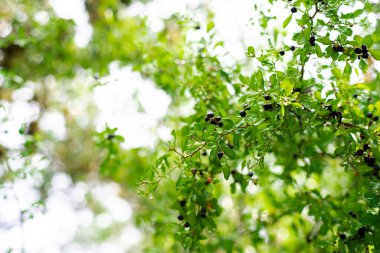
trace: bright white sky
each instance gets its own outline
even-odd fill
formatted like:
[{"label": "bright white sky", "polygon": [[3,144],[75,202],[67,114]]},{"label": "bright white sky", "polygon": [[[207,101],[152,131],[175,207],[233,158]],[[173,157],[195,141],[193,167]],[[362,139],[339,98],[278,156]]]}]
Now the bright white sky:
[{"label": "bright white sky", "polygon": [[[143,235],[131,224],[132,207],[127,201],[118,197],[118,186],[114,184],[93,182],[73,184],[67,175],[59,173],[54,176],[52,193],[46,204],[48,209],[44,215],[36,210],[34,219],[25,222],[22,232],[18,225],[8,230],[0,229],[0,253],[5,252],[9,247],[20,248],[20,242],[24,240],[27,253],[51,253],[60,252],[81,253],[88,252],[95,253],[124,252],[140,242]],[[108,85],[96,88],[90,99],[94,99],[99,109],[97,124],[99,130],[104,128],[105,124],[119,128],[118,133],[123,135],[127,141],[123,144],[125,148],[144,146],[153,147],[158,137],[164,139],[170,138],[170,128],[156,125],[166,113],[170,102],[169,96],[155,87],[153,82],[142,79],[138,73],[133,73],[129,67],[121,67],[114,63],[110,67],[110,76],[100,79]],[[253,3],[265,4],[266,1],[242,0],[155,0],[147,5],[135,3],[127,11],[126,15],[148,15],[152,30],[160,29],[161,18],[167,18],[176,12],[187,14],[200,3],[211,5],[215,13],[215,22],[219,40],[225,41],[226,49],[229,55],[224,58],[226,65],[245,58],[245,47],[249,45],[261,46],[266,44],[266,40],[259,36],[260,29],[256,17],[254,17]],[[8,134],[0,134],[0,144],[15,148],[19,147],[25,141],[18,133],[19,126],[24,122],[29,122],[39,114],[39,107],[29,101],[33,95],[32,83],[13,94],[15,102],[0,108],[0,118],[9,118],[8,123],[0,125],[0,132],[8,131]],[[0,201],[0,212],[1,222],[17,221],[19,206],[27,208],[34,200],[38,199],[38,193],[33,190],[36,178],[16,181],[13,188],[0,193],[14,196]],[[74,19],[77,25],[75,40],[78,46],[85,47],[92,33],[82,0],[49,0],[59,16],[66,19]],[[122,222],[126,226],[121,235],[99,245],[83,247],[73,241],[77,233],[90,233],[89,226],[101,227],[109,225],[114,222]],[[42,116],[41,128],[46,131],[50,131],[59,139],[65,138],[65,119],[59,112],[51,111]],[[82,206],[86,192],[92,192],[103,204],[107,211],[96,216],[88,209]],[[278,18],[271,26],[281,27],[282,22],[290,13],[282,3],[276,8],[271,8],[271,15]],[[36,156],[35,165],[42,169],[50,165]],[[48,18],[46,13],[40,12],[36,18],[42,23],[47,22]],[[138,105],[133,98],[134,93],[144,109],[145,113],[138,112]],[[16,168],[22,165],[22,161],[16,158],[11,168]],[[286,30],[294,30],[299,28],[292,22]],[[204,18],[192,13],[193,18],[201,20]],[[198,38],[199,34],[189,34],[191,38]],[[80,104],[74,104],[80,114]],[[267,11],[269,7],[265,5],[260,9]],[[224,197],[223,202],[231,202]],[[250,24],[252,17],[254,25]]]}]

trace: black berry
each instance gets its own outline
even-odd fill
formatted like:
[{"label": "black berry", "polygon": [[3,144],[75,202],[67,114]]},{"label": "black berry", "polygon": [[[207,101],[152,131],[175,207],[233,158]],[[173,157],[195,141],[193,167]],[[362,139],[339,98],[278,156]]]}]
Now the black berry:
[{"label": "black berry", "polygon": [[380,119],[378,118],[380,117],[377,116],[373,117],[374,122],[375,121],[378,121]]},{"label": "black berry", "polygon": [[311,46],[315,46],[315,42],[316,40],[314,35],[312,35],[309,40],[309,42]]},{"label": "black berry", "polygon": [[211,119],[206,116],[205,119],[205,121],[209,121]]},{"label": "black berry", "polygon": [[297,8],[293,6],[291,9],[292,14],[293,13],[296,13],[297,12]]},{"label": "black berry", "polygon": [[361,48],[363,53],[368,52],[368,51],[367,47],[364,43]]},{"label": "black berry", "polygon": [[375,163],[375,158],[373,157],[367,156],[369,157],[364,157],[364,162],[369,166],[373,166]]},{"label": "black berry", "polygon": [[282,56],[285,54],[285,50],[284,52],[283,50],[278,53]]},{"label": "black berry", "polygon": [[368,230],[364,227],[360,227],[357,232],[359,237],[359,238],[363,238],[365,234],[365,232]]},{"label": "black berry", "polygon": [[339,234],[339,238],[342,240],[345,240],[346,239],[346,235],[344,233],[340,233],[342,234]]},{"label": "black berry", "polygon": [[295,46],[291,46],[290,49],[291,51],[295,51]]},{"label": "black berry", "polygon": [[358,98],[358,96],[359,95],[355,94],[354,93],[353,98],[357,99],[355,98]]},{"label": "black berry", "polygon": [[185,229],[186,228],[190,227],[190,225],[187,221],[184,225]]},{"label": "black berry", "polygon": [[356,219],[357,217],[357,215],[352,211],[350,211],[349,214],[352,218]]},{"label": "black berry", "polygon": [[363,146],[363,150],[366,151],[370,148],[370,145],[368,144],[364,144]]},{"label": "black berry", "polygon": [[361,54],[362,53],[362,49],[360,48],[355,48],[354,51],[356,54]]},{"label": "black berry", "polygon": [[372,118],[373,116],[372,112],[368,112],[366,116],[369,118]]},{"label": "black berry", "polygon": [[204,207],[202,207],[200,211],[202,213],[206,213],[207,211],[208,210]]},{"label": "black berry", "polygon": [[113,134],[109,134],[107,137],[108,140],[110,140],[114,139],[115,135]]},{"label": "black berry", "polygon": [[264,99],[267,100],[271,100],[271,96],[267,95],[264,95]]},{"label": "black berry", "polygon": [[232,175],[236,174],[236,170],[234,168],[232,171],[231,169],[231,174],[234,174]]},{"label": "black berry", "polygon": [[362,58],[367,59],[368,59],[369,55],[367,52],[362,54]]},{"label": "black berry", "polygon": [[218,152],[217,155],[220,160],[223,156],[225,154],[222,152]]},{"label": "black berry", "polygon": [[207,156],[207,152],[205,151],[203,151],[202,155],[205,156]]},{"label": "black berry", "polygon": [[246,115],[246,113],[243,109],[241,112],[240,110],[240,115],[241,117],[245,117]]},{"label": "black berry", "polygon": [[218,125],[219,127],[223,127],[223,123],[221,122],[219,122]]},{"label": "black berry", "polygon": [[184,219],[184,216],[180,215],[177,217],[179,219],[177,220],[181,220],[180,221]]},{"label": "black berry", "polygon": [[180,204],[181,206],[185,206],[186,204],[186,200],[180,200]]},{"label": "black berry", "polygon": [[214,113],[211,112],[207,114],[207,116],[209,119],[214,117]]},{"label": "black berry", "polygon": [[269,111],[267,110],[272,110],[273,109],[273,105],[271,104],[264,104],[263,106],[264,110]]},{"label": "black berry", "polygon": [[253,172],[249,172],[248,175],[250,177],[252,177],[254,175]]},{"label": "black berry", "polygon": [[358,156],[362,156],[364,153],[365,152],[361,149],[360,149],[356,151],[355,155]]},{"label": "black berry", "polygon": [[216,116],[218,117],[215,117],[215,121],[218,122],[220,122],[222,118],[220,116]]}]

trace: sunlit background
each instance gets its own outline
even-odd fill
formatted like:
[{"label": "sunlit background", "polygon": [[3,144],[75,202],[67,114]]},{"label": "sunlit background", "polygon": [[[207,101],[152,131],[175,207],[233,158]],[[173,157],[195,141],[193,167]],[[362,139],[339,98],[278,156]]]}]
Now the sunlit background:
[{"label": "sunlit background", "polygon": [[[100,181],[95,174],[92,180],[73,183],[68,175],[58,170],[54,175],[44,209],[38,204],[39,194],[33,187],[44,184],[43,179],[38,177],[19,179],[10,184],[1,184],[0,199],[0,253],[12,248],[14,252],[25,247],[26,252],[44,252],[48,253],[63,252],[139,252],[139,247],[144,235],[132,222],[134,206],[126,197],[120,195],[120,186],[116,183]],[[120,66],[116,59],[109,67],[109,76],[99,76],[85,72],[78,72],[75,80],[67,83],[65,89],[75,92],[77,99],[70,104],[71,114],[83,119],[80,124],[87,125],[86,116],[88,104],[95,103],[96,130],[103,130],[106,126],[119,128],[118,133],[126,139],[122,146],[126,149],[141,147],[153,148],[158,140],[170,140],[171,127],[161,123],[161,119],[167,114],[171,99],[164,91],[156,87],[153,81],[145,78],[128,66]],[[204,13],[196,12],[198,5],[206,5],[213,11],[217,38],[225,42],[225,47],[217,52],[226,66],[245,59],[245,48],[250,45],[261,47],[266,45],[266,37],[261,34],[260,24],[254,14],[253,3],[258,4],[263,12],[276,18],[267,29],[269,34],[275,27],[280,27],[284,19],[289,15],[282,4],[277,9],[265,4],[266,1],[240,0],[233,1],[227,0],[156,0],[146,3],[135,2],[122,12],[125,16],[147,16],[150,30],[157,32],[164,28],[163,19],[177,13],[203,23],[205,19]],[[10,149],[17,149],[25,143],[25,137],[18,132],[22,126],[40,117],[39,126],[41,130],[50,134],[58,140],[64,140],[67,136],[65,117],[58,111],[44,111],[41,116],[39,104],[32,101],[36,87],[43,85],[54,91],[57,100],[66,101],[65,92],[53,77],[48,77],[41,84],[29,83],[12,94],[12,102],[3,101],[0,110],[0,144]],[[85,47],[91,39],[92,30],[83,0],[49,0],[59,18],[75,21],[75,42],[78,47]],[[50,161],[41,156],[35,155],[28,167],[32,170],[43,170],[52,165]],[[91,239],[97,238],[97,229],[103,229],[113,227],[117,232],[104,242],[93,244]],[[0,168],[0,176],[7,169],[16,170],[25,166],[24,161],[15,153],[14,159],[10,160],[7,168]],[[34,17],[24,17],[21,10],[18,19],[31,18],[42,24],[47,23],[50,17],[48,13],[41,11]],[[0,38],[8,36],[12,28],[0,19]],[[100,205],[101,212],[95,214],[86,204],[91,192],[91,202]],[[188,35],[188,40],[197,40],[206,32],[191,30]],[[221,199],[225,208],[232,205],[231,200],[227,197]],[[33,216],[33,219],[20,220],[21,210],[28,210],[22,216]],[[352,80],[357,81],[365,76],[353,74]],[[289,24],[288,30],[297,29],[296,24]],[[10,0],[2,0],[0,4],[7,4]],[[368,16],[369,20],[376,20],[375,16]],[[4,78],[0,74],[0,86]],[[96,88],[92,89],[95,82]]]}]

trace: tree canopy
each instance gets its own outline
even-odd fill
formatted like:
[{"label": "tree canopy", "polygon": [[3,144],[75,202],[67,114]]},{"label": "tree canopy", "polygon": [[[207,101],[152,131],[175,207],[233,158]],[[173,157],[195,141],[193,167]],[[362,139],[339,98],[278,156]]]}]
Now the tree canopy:
[{"label": "tree canopy", "polygon": [[[366,0],[283,0],[251,1],[251,20],[246,20],[258,37],[247,45],[241,46],[246,56],[243,60],[230,58],[225,42],[219,39],[214,20],[215,12],[206,4],[201,4],[187,15],[174,14],[162,20],[162,28],[154,29],[148,17],[130,15],[131,6],[148,4],[147,1],[85,0],[84,6],[91,32],[90,38],[82,45],[76,40],[78,23],[59,16],[48,1],[0,0],[0,107],[1,111],[0,184],[3,195],[15,182],[31,179],[40,197],[19,213],[20,226],[32,218],[35,205],[43,208],[52,188],[54,175],[62,172],[68,174],[74,182],[89,182],[93,180],[118,183],[121,188],[120,196],[134,203],[133,218],[135,226],[143,232],[143,241],[133,250],[146,252],[380,252],[380,157],[379,130],[380,105],[379,70],[380,51],[379,2]],[[106,86],[112,64],[129,68],[146,80],[150,80],[171,99],[167,114],[158,124],[172,129],[170,141],[158,137],[153,147],[123,148],[128,141],[115,126],[105,125],[100,131],[96,125],[98,109],[93,100],[83,98],[99,87]],[[15,103],[17,92],[26,88],[32,90],[32,96],[26,101],[27,106],[39,108],[16,126],[20,145],[6,145],[10,106]],[[58,137],[41,127],[45,113],[56,112],[64,118],[65,137]],[[119,226],[97,231],[94,241],[101,241],[118,232]],[[92,198],[90,189],[86,204],[95,214],[102,211]],[[45,165],[36,162],[36,158],[46,161]]]}]

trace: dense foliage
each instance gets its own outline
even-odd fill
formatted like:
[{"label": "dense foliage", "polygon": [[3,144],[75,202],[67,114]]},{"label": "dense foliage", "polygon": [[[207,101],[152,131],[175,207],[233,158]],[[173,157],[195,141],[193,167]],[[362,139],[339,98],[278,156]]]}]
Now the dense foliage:
[{"label": "dense foliage", "polygon": [[[68,137],[59,141],[38,128],[39,116],[21,126],[20,133],[25,139],[22,149],[1,148],[1,186],[23,177],[42,174],[46,183],[38,185],[42,204],[47,195],[51,176],[61,168],[77,181],[86,180],[96,170],[101,176],[100,180],[111,180],[123,186],[123,195],[137,203],[134,213],[135,224],[146,234],[141,248],[146,252],[248,252],[253,249],[259,252],[380,252],[380,146],[379,142],[380,92],[379,85],[380,36],[377,16],[380,10],[379,3],[362,0],[310,0],[268,1],[271,6],[288,12],[280,27],[270,28],[276,17],[253,1],[252,15],[261,28],[262,42],[245,49],[247,60],[227,65],[216,49],[224,47],[223,41],[218,41],[212,13],[206,8],[199,8],[205,15],[204,20],[195,20],[177,15],[165,20],[163,29],[156,33],[151,30],[145,18],[124,16],[120,14],[131,2],[110,0],[103,1],[91,0],[85,1],[93,32],[90,42],[83,49],[74,44],[74,23],[56,17],[53,10],[42,1],[10,1],[0,12],[1,17],[13,27],[11,33],[0,40],[2,56],[0,73],[4,80],[0,90],[3,103],[10,103],[12,93],[21,87],[32,86],[35,91],[32,103],[37,103],[43,112],[53,108],[65,114]],[[90,102],[85,110],[88,123],[84,125],[72,105],[82,92],[76,88],[76,76],[94,76],[94,86],[102,85],[95,80],[108,74],[109,64],[116,61],[123,66],[129,66],[151,80],[173,98],[169,112],[163,123],[173,129],[171,142],[159,141],[154,149],[142,148],[124,150],[119,145],[125,141],[115,128],[106,127],[104,131],[95,134],[93,118],[96,111]],[[45,23],[17,18],[16,12],[20,10],[30,18],[42,10],[50,14],[49,22]],[[50,169],[31,168],[31,159],[40,153],[53,164]],[[25,165],[17,170],[10,169],[8,160],[21,158]],[[187,38],[187,34],[195,31],[202,32],[202,38],[196,41]],[[56,89],[48,88],[52,78],[58,81]],[[62,165],[54,165],[57,158]]]}]

